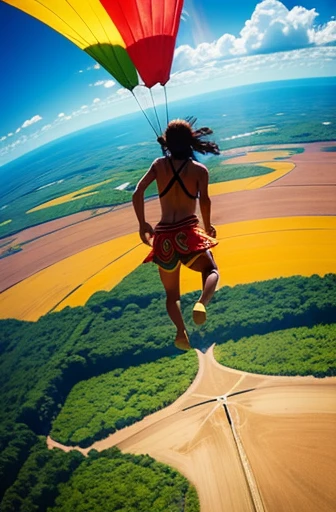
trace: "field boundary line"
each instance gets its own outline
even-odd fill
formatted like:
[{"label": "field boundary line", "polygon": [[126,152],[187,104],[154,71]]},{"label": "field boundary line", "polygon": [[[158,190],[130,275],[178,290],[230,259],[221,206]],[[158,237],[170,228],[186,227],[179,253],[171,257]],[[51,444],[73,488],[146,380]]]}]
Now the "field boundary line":
[{"label": "field boundary line", "polygon": [[242,443],[238,434],[235,427],[231,414],[229,410],[228,404],[224,404],[225,411],[228,417],[229,422],[237,448],[239,456],[245,476],[256,512],[265,512],[265,510],[259,490],[251,467],[247,456]]},{"label": "field boundary line", "polygon": [[66,295],[56,304],[53,307],[49,312],[49,313],[54,311],[62,302],[68,298],[79,289],[94,277],[113,264],[117,261],[121,259],[131,252],[135,250],[138,247],[142,245],[142,241],[116,258],[105,265],[94,273],[88,277],[81,283],[73,289]]}]

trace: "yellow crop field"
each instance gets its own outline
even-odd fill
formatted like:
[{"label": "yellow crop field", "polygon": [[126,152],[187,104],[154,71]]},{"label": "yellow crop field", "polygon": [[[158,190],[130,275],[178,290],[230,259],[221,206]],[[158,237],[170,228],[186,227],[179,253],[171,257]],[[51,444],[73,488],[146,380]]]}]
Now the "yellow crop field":
[{"label": "yellow crop field", "polygon": [[[336,273],[336,217],[327,216],[315,217],[294,217],[266,219],[240,222],[219,226],[216,231],[220,244],[212,251],[220,271],[220,286],[230,286],[281,277],[287,277],[295,275],[309,276],[315,274],[323,276],[328,273]],[[181,277],[181,288],[184,294],[201,288],[200,276],[195,281],[195,273],[183,266]]]},{"label": "yellow crop field", "polygon": [[[87,249],[58,262],[38,272],[3,292],[0,296],[0,318],[14,318],[33,321],[50,311],[79,287],[93,278],[100,272],[119,259],[126,257],[123,272],[116,273],[112,287],[130,272],[130,263],[132,252],[140,246],[144,258],[148,252],[148,247],[142,246],[138,233],[133,233],[98,245]],[[134,256],[133,270],[142,260],[136,260],[136,255],[140,256],[138,250]]]},{"label": "yellow crop field", "polygon": [[6,225],[11,222],[12,222],[12,219],[7,219],[9,220],[6,220],[1,223],[0,222],[0,227]]},{"label": "yellow crop field", "polygon": [[268,168],[274,169],[274,171],[268,174],[224,182],[209,184],[209,195],[212,196],[245,190],[250,190],[260,188],[280,178],[291,171],[296,166],[290,162],[273,162],[263,162],[261,165]]},{"label": "yellow crop field", "polygon": [[88,186],[73,192],[59,197],[39,205],[27,211],[26,213],[31,213],[37,211],[54,206],[66,203],[67,202],[76,200],[81,199],[90,195],[96,194],[98,192],[91,192],[96,188],[112,181],[112,178],[104,181]]},{"label": "yellow crop field", "polygon": [[[308,276],[316,274],[336,273],[336,217],[327,216],[315,217],[300,217],[276,218],[240,222],[218,226],[217,230],[220,243],[213,251],[221,274],[220,286],[230,286],[275,278],[296,275]],[[110,290],[139,265],[148,253],[150,248],[140,243],[138,233],[133,233],[88,249],[65,259],[41,271],[3,292],[0,296],[0,318],[15,318],[34,321],[51,310],[60,310],[67,306],[83,306],[92,294],[100,290]],[[201,285],[200,275],[184,267],[181,272],[181,290],[183,294],[200,289]]]},{"label": "yellow crop field", "polygon": [[286,158],[292,155],[292,151],[288,150],[270,150],[266,151],[262,151],[258,152],[256,151],[252,152],[248,152],[247,154],[231,158],[222,162],[224,165],[229,164],[252,163],[263,162],[269,160],[273,160],[276,158]]},{"label": "yellow crop field", "polygon": [[59,311],[63,309],[67,306],[74,307],[84,305],[91,296],[98,291],[109,291],[115,286],[127,275],[137,268],[150,251],[149,247],[142,244],[137,246],[122,257],[114,261],[83,284],[70,295],[63,300],[55,309],[55,311]]}]

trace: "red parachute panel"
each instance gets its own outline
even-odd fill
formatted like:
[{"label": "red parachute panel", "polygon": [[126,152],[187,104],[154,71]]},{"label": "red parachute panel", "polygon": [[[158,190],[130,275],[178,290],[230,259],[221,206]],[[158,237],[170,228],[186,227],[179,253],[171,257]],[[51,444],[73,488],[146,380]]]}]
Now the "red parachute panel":
[{"label": "red parachute panel", "polygon": [[183,0],[100,0],[125,42],[127,51],[146,86],[150,88],[157,83],[164,85],[169,79],[175,45],[183,4]]}]

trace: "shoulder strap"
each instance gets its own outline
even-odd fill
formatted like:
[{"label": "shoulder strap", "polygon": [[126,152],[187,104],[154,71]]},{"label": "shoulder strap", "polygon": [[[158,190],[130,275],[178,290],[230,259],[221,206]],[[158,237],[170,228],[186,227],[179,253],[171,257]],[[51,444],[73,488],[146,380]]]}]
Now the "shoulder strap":
[{"label": "shoulder strap", "polygon": [[161,193],[159,196],[160,198],[167,194],[168,191],[172,188],[173,184],[177,181],[186,195],[192,199],[196,199],[197,197],[198,196],[193,196],[187,189],[184,184],[179,175],[188,162],[189,158],[184,161],[178,169],[179,170],[176,170],[171,159],[169,158],[168,160],[170,164],[173,174],[173,176],[165,188]]}]

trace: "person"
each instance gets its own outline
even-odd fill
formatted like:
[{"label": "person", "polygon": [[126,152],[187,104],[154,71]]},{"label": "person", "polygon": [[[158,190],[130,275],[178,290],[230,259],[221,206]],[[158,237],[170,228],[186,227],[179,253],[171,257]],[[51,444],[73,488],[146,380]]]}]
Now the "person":
[{"label": "person", "polygon": [[[165,156],[155,160],[136,186],[132,199],[133,205],[139,224],[139,233],[141,241],[153,248],[143,263],[152,261],[158,265],[160,277],[166,293],[166,306],[168,314],[177,328],[175,346],[182,350],[191,349],[180,307],[180,269],[181,263],[193,270],[202,274],[202,292],[193,309],[193,319],[196,324],[203,324],[206,319],[206,308],[215,291],[219,276],[218,269],[210,249],[218,244],[215,227],[211,224],[211,201],[208,194],[209,173],[207,167],[195,160],[194,152],[219,154],[219,147],[214,143],[203,138],[213,132],[208,128],[193,129],[194,121],[177,119],[170,122],[163,136],[158,138]],[[156,179],[161,206],[161,219],[154,229],[145,219],[144,191]],[[199,226],[199,220],[196,214],[197,197],[198,198],[204,229]]]}]

